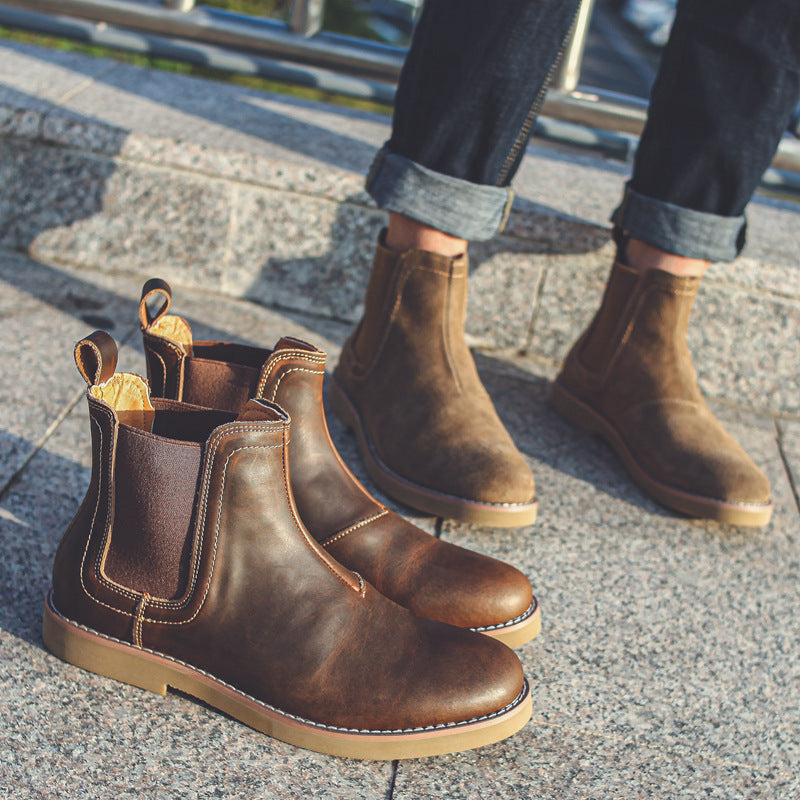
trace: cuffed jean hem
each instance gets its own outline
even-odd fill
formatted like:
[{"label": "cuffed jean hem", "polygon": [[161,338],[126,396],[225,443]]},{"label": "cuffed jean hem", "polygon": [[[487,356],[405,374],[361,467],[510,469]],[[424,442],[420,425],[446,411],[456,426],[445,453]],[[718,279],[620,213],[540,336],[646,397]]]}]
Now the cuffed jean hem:
[{"label": "cuffed jean hem", "polygon": [[390,152],[384,148],[378,153],[367,178],[366,189],[381,209],[406,216],[452,236],[473,241],[486,241],[501,231],[505,225],[514,195],[510,188],[478,184],[436,172],[404,157]]},{"label": "cuffed jean hem", "polygon": [[686,257],[706,260],[714,262],[735,260],[745,244],[746,217],[727,217],[685,208],[639,194],[627,187],[622,203],[612,215],[611,220],[624,234],[670,253]]}]

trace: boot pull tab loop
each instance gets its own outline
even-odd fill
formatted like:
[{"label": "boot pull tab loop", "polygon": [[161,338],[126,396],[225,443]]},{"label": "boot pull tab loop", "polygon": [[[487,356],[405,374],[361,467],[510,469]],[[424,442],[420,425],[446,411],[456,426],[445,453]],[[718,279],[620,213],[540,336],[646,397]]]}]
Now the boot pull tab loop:
[{"label": "boot pull tab loop", "polygon": [[89,386],[102,385],[113,376],[116,370],[118,351],[116,343],[107,331],[97,330],[90,335],[76,343],[74,351],[75,362],[79,372]]},{"label": "boot pull tab loop", "polygon": [[[167,282],[158,278],[152,278],[145,283],[142,289],[141,300],[139,306],[139,317],[141,329],[146,330],[153,326],[156,322],[166,314],[170,307],[172,296],[171,288]],[[159,297],[163,298],[162,304],[155,312],[151,312],[152,303]]]}]

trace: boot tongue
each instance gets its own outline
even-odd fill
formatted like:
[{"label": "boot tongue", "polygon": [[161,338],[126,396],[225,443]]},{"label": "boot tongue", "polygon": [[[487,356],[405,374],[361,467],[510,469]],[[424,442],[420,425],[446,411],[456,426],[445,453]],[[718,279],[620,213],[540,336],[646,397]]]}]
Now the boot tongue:
[{"label": "boot tongue", "polygon": [[263,422],[273,422],[277,421],[289,423],[289,415],[277,405],[269,401],[257,399],[249,399],[237,416],[236,421]]}]

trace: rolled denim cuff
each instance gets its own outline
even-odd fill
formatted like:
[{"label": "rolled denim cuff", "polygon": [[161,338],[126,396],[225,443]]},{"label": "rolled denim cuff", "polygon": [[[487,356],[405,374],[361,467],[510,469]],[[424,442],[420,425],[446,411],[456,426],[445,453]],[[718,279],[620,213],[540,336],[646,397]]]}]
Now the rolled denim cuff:
[{"label": "rolled denim cuff", "polygon": [[714,262],[735,260],[745,245],[746,217],[727,217],[685,208],[639,194],[627,187],[622,203],[612,215],[611,221],[627,235],[670,253],[686,257],[706,260]]},{"label": "rolled denim cuff", "polygon": [[380,208],[409,217],[450,235],[473,241],[487,241],[504,228],[513,198],[513,193],[509,188],[478,184],[433,171],[409,159],[390,152],[384,148],[378,153],[367,178],[366,189]]}]

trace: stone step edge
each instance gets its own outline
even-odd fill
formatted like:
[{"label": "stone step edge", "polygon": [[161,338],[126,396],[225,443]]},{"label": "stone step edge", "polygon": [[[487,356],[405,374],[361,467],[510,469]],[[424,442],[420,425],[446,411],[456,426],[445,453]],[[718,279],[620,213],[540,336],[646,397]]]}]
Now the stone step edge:
[{"label": "stone step edge", "polygon": [[[364,187],[364,176],[328,165],[310,166],[270,157],[124,129],[99,121],[82,118],[56,107],[41,111],[0,103],[0,137],[16,138],[47,146],[68,148],[80,152],[169,169],[174,169],[209,177],[360,206],[375,212],[376,206]],[[568,252],[563,243],[567,241],[580,243],[580,249],[587,252],[609,249],[609,228],[525,199],[517,198],[502,236],[533,243],[554,254]],[[770,274],[769,280],[753,280],[753,273],[760,269],[772,272],[771,266],[760,260],[748,258],[746,254],[736,261],[744,270],[732,270],[724,265],[706,278],[706,283],[720,283],[758,294],[764,293],[793,300],[798,298]],[[750,280],[739,280],[741,274],[749,274]]]},{"label": "stone step edge", "polygon": [[[0,103],[0,136],[17,138],[44,145],[69,148],[81,152],[190,172],[209,177],[235,181],[255,186],[359,205],[375,210],[376,206],[364,187],[364,176],[328,165],[305,165],[271,157],[229,149],[216,148],[182,139],[152,135],[138,131],[131,131],[102,122],[77,117],[74,113],[54,108],[41,111]],[[534,242],[559,253],[565,239],[579,240],[583,248],[590,250],[601,249],[608,241],[608,228],[533,202],[517,198],[502,235]]]}]

